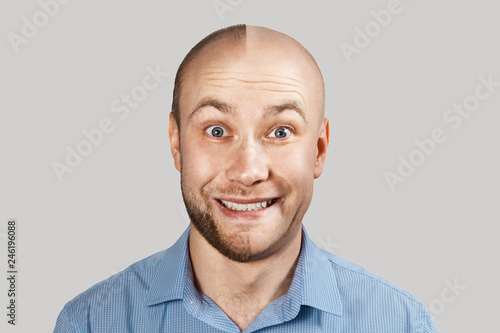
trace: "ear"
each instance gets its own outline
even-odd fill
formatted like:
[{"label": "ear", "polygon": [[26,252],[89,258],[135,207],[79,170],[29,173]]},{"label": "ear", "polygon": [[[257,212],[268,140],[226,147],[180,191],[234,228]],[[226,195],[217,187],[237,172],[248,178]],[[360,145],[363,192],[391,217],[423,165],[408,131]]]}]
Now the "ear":
[{"label": "ear", "polygon": [[180,172],[181,170],[181,166],[180,143],[180,135],[178,126],[173,112],[170,112],[169,119],[169,139],[171,147],[171,153],[174,159],[174,164],[176,169]]},{"label": "ear", "polygon": [[316,152],[316,156],[314,172],[314,177],[315,179],[320,177],[323,171],[323,169],[326,159],[327,148],[328,148],[330,138],[329,135],[329,120],[325,117],[322,124],[320,128],[319,135],[317,143]]}]

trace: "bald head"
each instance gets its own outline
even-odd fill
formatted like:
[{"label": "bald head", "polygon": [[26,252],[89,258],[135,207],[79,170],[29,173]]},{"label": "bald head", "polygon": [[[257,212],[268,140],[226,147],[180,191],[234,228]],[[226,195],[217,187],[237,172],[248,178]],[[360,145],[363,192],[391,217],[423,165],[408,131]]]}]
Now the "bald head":
[{"label": "bald head", "polygon": [[[304,80],[313,89],[313,93],[308,96],[314,111],[321,114],[320,121],[324,115],[324,99],[325,99],[323,78],[320,70],[312,55],[298,42],[289,36],[274,30],[264,27],[245,25],[235,25],[215,31],[206,37],[193,47],[183,60],[176,74],[173,97],[172,112],[180,129],[181,109],[183,107],[182,98],[187,79],[193,81],[206,68],[210,68],[212,72],[216,68],[223,69],[228,65],[233,65],[238,61],[251,62],[253,67],[260,73],[265,73],[271,76],[276,69],[286,70],[287,66],[295,68],[300,67],[302,69],[294,73]],[[249,67],[242,63],[244,69]]]}]

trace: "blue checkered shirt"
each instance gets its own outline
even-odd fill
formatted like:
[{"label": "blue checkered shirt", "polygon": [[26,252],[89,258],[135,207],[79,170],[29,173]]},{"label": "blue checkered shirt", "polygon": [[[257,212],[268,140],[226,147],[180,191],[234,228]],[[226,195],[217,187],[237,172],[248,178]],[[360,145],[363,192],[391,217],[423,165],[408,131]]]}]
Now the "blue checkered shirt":
[{"label": "blue checkered shirt", "polygon": [[[269,333],[274,332],[327,332],[398,333],[409,332],[422,333],[439,332],[431,315],[418,299],[390,282],[347,260],[316,247],[302,226],[302,245],[295,273],[288,292],[267,305],[243,332]],[[57,318],[54,333],[141,332],[159,332],[180,333],[201,332],[205,333],[240,332],[238,328],[212,300],[197,290],[193,283],[193,273],[188,252],[189,226],[173,246],[135,263],[121,272],[93,286],[67,303]]]}]

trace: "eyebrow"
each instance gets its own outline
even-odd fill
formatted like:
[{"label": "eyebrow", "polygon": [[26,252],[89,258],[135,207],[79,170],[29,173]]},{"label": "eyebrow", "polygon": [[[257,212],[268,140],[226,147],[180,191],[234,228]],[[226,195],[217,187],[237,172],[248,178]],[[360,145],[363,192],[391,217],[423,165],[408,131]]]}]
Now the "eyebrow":
[{"label": "eyebrow", "polygon": [[235,112],[234,108],[230,105],[226,103],[220,101],[212,97],[205,97],[198,103],[197,104],[191,113],[188,118],[188,121],[192,119],[199,111],[205,107],[210,106],[215,108],[223,113],[234,114]]},{"label": "eyebrow", "polygon": [[[215,98],[211,97],[205,97],[197,104],[189,116],[188,121],[192,119],[199,111],[205,107],[210,106],[218,110],[223,113],[235,115],[235,108],[229,104],[220,101]],[[291,100],[281,104],[268,107],[264,112],[264,116],[272,115],[276,115],[288,110],[296,111],[303,119],[307,123],[307,118],[304,111],[298,104],[296,101]]]},{"label": "eyebrow", "polygon": [[270,114],[272,114],[276,115],[281,113],[287,110],[292,110],[297,112],[303,119],[306,124],[307,124],[307,119],[305,113],[301,107],[294,101],[292,100],[279,105],[272,106],[265,110],[264,115],[266,116]]}]

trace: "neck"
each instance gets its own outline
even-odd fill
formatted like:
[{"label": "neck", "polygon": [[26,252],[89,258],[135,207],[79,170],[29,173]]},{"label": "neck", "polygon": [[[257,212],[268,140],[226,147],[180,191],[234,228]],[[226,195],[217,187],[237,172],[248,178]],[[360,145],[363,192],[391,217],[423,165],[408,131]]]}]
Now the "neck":
[{"label": "neck", "polygon": [[240,329],[244,329],[256,316],[264,308],[274,300],[287,293],[293,279],[301,247],[302,229],[298,230],[287,243],[274,253],[261,259],[242,263],[234,261],[224,256],[209,244],[197,230],[192,226],[190,230],[189,249],[194,276],[194,283],[197,289],[208,297],[218,305]]}]

